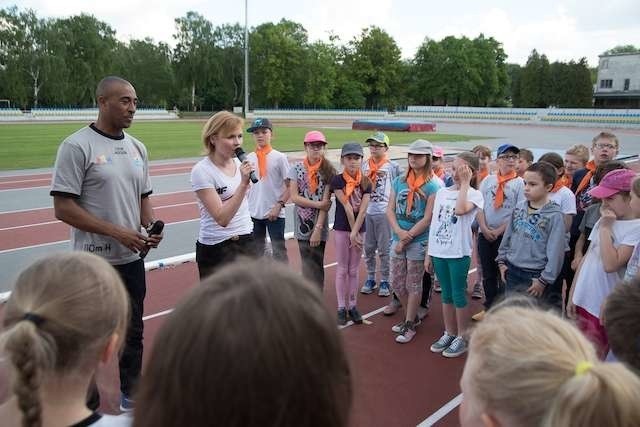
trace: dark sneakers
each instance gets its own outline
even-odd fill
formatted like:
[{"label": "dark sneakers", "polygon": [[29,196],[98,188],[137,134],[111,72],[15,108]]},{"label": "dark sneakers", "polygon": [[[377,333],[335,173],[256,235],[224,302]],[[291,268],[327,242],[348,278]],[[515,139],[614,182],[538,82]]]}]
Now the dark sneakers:
[{"label": "dark sneakers", "polygon": [[348,310],[348,315],[351,320],[356,324],[361,324],[363,323],[363,319],[362,317],[355,306]]},{"label": "dark sneakers", "polygon": [[347,312],[345,308],[339,308],[337,312],[337,324],[341,326],[342,326],[346,325],[347,321]]}]

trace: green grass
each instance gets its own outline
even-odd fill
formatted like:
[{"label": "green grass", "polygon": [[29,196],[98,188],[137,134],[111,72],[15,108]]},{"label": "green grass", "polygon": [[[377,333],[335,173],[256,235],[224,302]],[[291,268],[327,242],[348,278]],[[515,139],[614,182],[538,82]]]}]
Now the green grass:
[{"label": "green grass", "polygon": [[[85,125],[81,123],[40,123],[36,124],[0,124],[0,170],[37,168],[53,166],[58,146],[68,136]],[[128,132],[144,142],[152,160],[197,157],[203,152],[200,137],[203,122],[191,121],[172,121],[168,122],[135,122]],[[302,142],[304,134],[314,127],[275,127],[273,145],[281,151],[298,151],[303,149]],[[453,142],[484,138],[475,136],[432,133],[389,132],[392,144],[407,144],[418,138],[423,138],[433,142]],[[357,141],[362,143],[372,131],[354,131],[346,129],[322,129],[329,142],[329,148],[340,148],[345,141]],[[251,135],[245,134],[245,143],[249,152],[253,145]]]}]

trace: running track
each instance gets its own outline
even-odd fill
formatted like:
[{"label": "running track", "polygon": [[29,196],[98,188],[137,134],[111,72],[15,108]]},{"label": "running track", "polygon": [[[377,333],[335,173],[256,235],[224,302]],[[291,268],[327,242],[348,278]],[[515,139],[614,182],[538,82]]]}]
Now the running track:
[{"label": "running track", "polygon": [[[384,317],[379,310],[388,302],[388,298],[380,298],[375,294],[367,296],[360,295],[358,305],[363,314],[370,313],[369,325],[351,325],[341,331],[351,361],[355,384],[354,404],[351,425],[356,426],[413,426],[422,422],[459,395],[459,380],[465,358],[450,360],[428,352],[428,346],[439,337],[443,329],[439,297],[434,295],[431,313],[419,328],[418,333],[411,343],[403,345],[395,343],[391,328],[399,319],[399,315]],[[171,268],[152,271],[147,274],[148,288],[145,309],[145,355],[148,355],[156,332],[177,301],[198,281],[195,263],[187,263]],[[69,234],[68,226],[55,219],[52,208],[41,208],[0,214],[0,253],[30,246],[67,241]],[[168,224],[197,219],[198,213],[193,194],[189,190],[151,197],[157,214]],[[103,410],[109,413],[117,413],[118,393],[117,374],[113,365],[103,369],[98,378],[103,394]],[[0,178],[0,190],[16,190],[50,186],[50,174],[4,176]],[[335,256],[330,242],[325,258],[325,298],[328,308],[333,312],[336,306],[334,283],[335,269]],[[152,176],[181,175],[187,180],[192,163],[177,163],[152,166],[150,170]],[[295,241],[287,241],[291,268],[299,270],[299,257]],[[457,425],[457,411],[454,404],[451,409],[436,425],[447,426]],[[6,378],[0,381],[0,396],[6,396]],[[365,277],[364,265],[361,265],[361,277]],[[195,236],[183,236],[191,242]]]}]

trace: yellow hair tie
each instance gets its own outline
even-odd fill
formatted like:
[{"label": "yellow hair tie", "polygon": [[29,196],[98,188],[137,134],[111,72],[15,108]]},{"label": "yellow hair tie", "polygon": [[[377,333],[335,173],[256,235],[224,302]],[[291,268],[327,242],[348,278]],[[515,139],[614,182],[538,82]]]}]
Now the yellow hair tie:
[{"label": "yellow hair tie", "polygon": [[581,361],[576,365],[575,370],[575,374],[576,376],[580,376],[588,372],[593,366],[594,365],[590,362],[586,361]]}]

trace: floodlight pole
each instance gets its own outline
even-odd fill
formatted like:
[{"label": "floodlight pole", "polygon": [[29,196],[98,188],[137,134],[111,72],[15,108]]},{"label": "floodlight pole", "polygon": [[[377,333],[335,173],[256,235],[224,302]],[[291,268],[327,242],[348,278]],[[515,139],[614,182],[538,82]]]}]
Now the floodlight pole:
[{"label": "floodlight pole", "polygon": [[244,70],[244,117],[247,118],[249,110],[249,65],[248,52],[249,48],[248,31],[248,0],[245,0],[245,34],[244,39],[245,43]]}]

